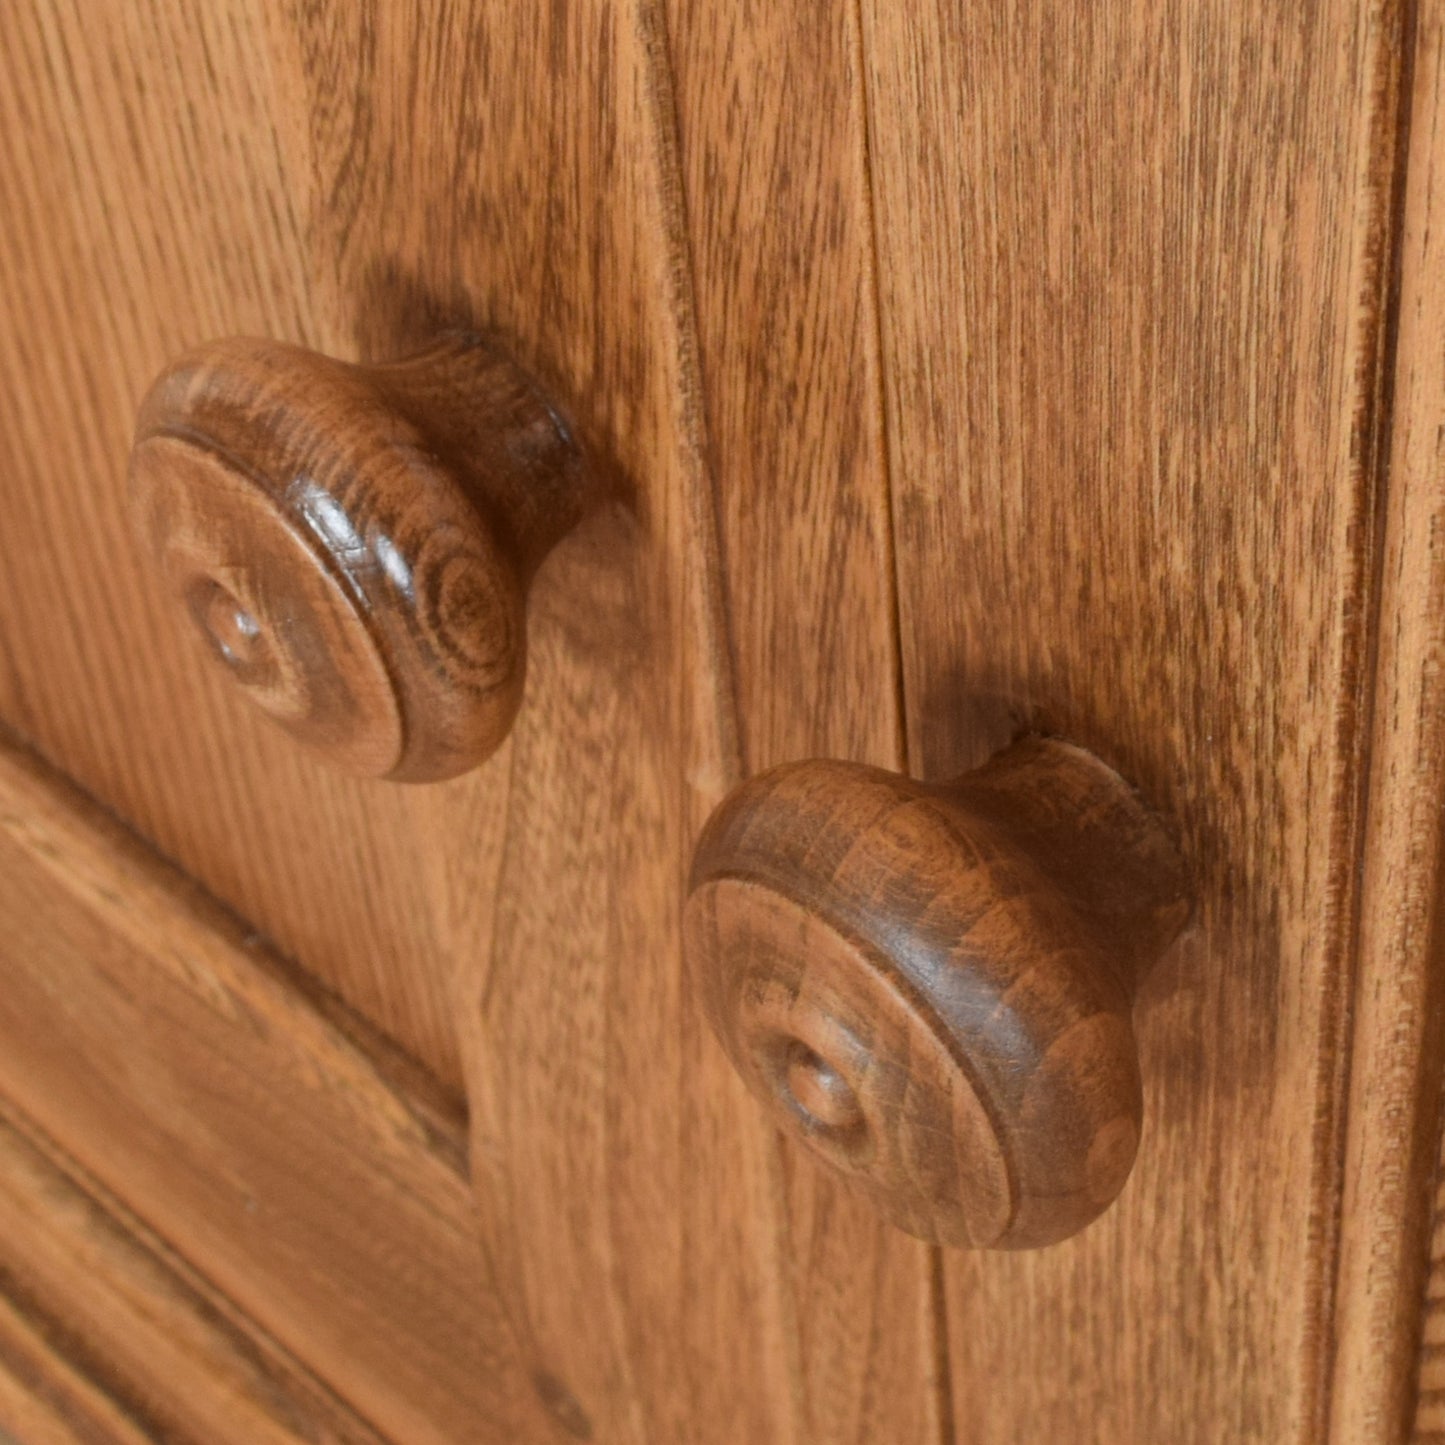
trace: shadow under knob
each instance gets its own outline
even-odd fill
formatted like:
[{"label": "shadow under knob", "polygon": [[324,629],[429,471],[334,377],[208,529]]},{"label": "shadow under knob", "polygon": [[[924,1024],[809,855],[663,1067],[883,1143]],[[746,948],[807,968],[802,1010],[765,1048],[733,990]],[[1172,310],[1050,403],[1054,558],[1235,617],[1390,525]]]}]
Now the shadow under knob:
[{"label": "shadow under knob", "polygon": [[487,758],[505,738],[520,703],[526,670],[526,588],[545,555],[599,498],[597,479],[565,424],[529,377],[480,337],[452,332],[421,353],[386,365],[356,366],[275,341],[238,338],[212,343],[178,360],[153,384],[141,406],[130,466],[131,509],[137,529],[184,616],[212,657],[264,712],[350,772],[402,782],[453,777]]},{"label": "shadow under knob", "polygon": [[1164,830],[1119,776],[1088,752],[1057,740],[1027,739],[950,784],[931,785],[873,768],[821,759],[782,766],[749,781],[729,796],[709,820],[696,849],[684,922],[689,967],[707,1017],[737,1069],[784,1126],[904,1230],[934,1242],[961,1247],[1020,1248],[1049,1244],[1078,1231],[1113,1202],[1130,1172],[1139,1142],[1143,1102],[1130,1005],[1137,979],[1176,937],[1189,912],[1182,864]]}]

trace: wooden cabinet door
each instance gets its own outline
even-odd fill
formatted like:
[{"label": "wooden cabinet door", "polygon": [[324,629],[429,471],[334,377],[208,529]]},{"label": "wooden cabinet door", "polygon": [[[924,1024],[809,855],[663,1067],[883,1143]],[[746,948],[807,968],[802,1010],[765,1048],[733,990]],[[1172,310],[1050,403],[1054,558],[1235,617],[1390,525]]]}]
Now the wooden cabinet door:
[{"label": "wooden cabinet door", "polygon": [[[9,208],[0,270],[17,412],[3,444],[14,484],[0,546],[0,715],[426,1068],[468,1115],[480,1224],[524,1366],[559,1430],[603,1440],[929,1437],[938,1432],[932,1257],[783,1155],[707,1035],[683,987],[677,921],[695,827],[740,770],[681,172],[668,24],[653,6],[588,4],[526,14],[501,6],[296,7],[266,4],[20,7],[4,16],[0,130],[22,138],[0,161]],[[456,323],[493,330],[569,410],[614,477],[619,500],[555,552],[532,589],[528,697],[510,742],[487,766],[451,784],[413,789],[348,781],[249,714],[197,662],[128,537],[122,473],[138,396],[167,358],[202,338],[230,333],[276,335],[342,357],[386,357]],[[891,614],[855,590],[858,562],[821,583],[867,630],[838,639],[836,662],[871,658]],[[826,745],[850,751],[893,736],[865,693],[831,703]]]},{"label": "wooden cabinet door", "polygon": [[[0,717],[410,1060],[466,1132],[488,1318],[504,1318],[518,1378],[541,1404],[537,1435],[614,1442],[1355,1441],[1402,1438],[1412,1405],[1439,1060],[1434,928],[1440,786],[1442,303],[1436,242],[1441,7],[1436,0],[1323,0],[1307,12],[1218,1],[1062,9],[1043,0],[761,7],[738,0],[591,0],[543,9],[512,6],[42,1],[0,14],[0,377],[9,403],[0,436]],[[1122,1201],[1080,1237],[1042,1252],[963,1255],[899,1234],[772,1132],[705,1031],[680,965],[680,905],[697,828],[732,783],[778,761],[821,754],[947,777],[1029,729],[1070,736],[1117,765],[1181,834],[1197,903],[1191,930],[1148,982],[1136,1012],[1149,1122]],[[355,360],[398,356],[452,325],[493,332],[570,412],[605,468],[614,497],[553,552],[532,588],[527,696],[509,742],[475,773],[424,788],[350,780],[243,708],[182,637],[128,532],[122,476],[138,397],[170,357],[209,336],[268,335]]]}]

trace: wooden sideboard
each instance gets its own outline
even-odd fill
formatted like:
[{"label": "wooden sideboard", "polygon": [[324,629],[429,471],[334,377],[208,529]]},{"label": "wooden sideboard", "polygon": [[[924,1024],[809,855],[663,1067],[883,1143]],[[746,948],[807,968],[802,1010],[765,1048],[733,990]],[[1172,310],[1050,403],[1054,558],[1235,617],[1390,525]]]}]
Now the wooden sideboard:
[{"label": "wooden sideboard", "polygon": [[[50,1442],[705,1445],[1368,1444],[1445,1440],[1441,1111],[1445,977],[1439,928],[1445,715],[1445,0],[1083,5],[926,0],[767,7],[735,0],[575,0],[559,5],[22,0],[0,12],[0,1390],[0,1438]],[[970,828],[935,800],[1004,749],[1042,737],[1094,755],[1169,844],[1113,851]],[[462,651],[498,615],[513,629],[503,699],[479,724],[471,674],[426,670],[442,644],[354,570],[376,566],[396,594],[448,599]],[[1036,896],[1071,971],[1019,969],[990,941],[964,984],[946,947]],[[527,381],[484,407],[471,382],[399,381],[393,366],[475,337]],[[1137,960],[1075,932],[1082,883],[1132,879]],[[387,512],[299,513],[293,482],[355,493],[384,457]],[[1054,996],[1085,996],[1117,1044],[1051,1052]],[[511,426],[524,485],[471,495],[468,463]],[[785,874],[836,909],[825,934],[746,891]],[[367,734],[293,726],[329,689],[371,703]],[[1076,1108],[1105,1143],[1059,1184],[1056,1110]],[[427,573],[424,548],[453,533],[516,569]],[[186,476],[217,509],[187,531],[170,488],[179,446],[206,452]],[[849,991],[858,957],[889,982],[898,1028]],[[277,663],[294,694],[247,670],[254,637],[298,641]],[[739,973],[712,945],[740,917],[765,968]],[[154,476],[130,461],[138,423],[168,440]],[[266,541],[224,500],[266,490]],[[896,876],[935,889],[893,918]],[[1061,1084],[1036,1108],[1037,1041]],[[219,356],[245,413],[218,409]],[[266,547],[281,583],[245,582]],[[548,517],[526,511],[548,471]]]}]

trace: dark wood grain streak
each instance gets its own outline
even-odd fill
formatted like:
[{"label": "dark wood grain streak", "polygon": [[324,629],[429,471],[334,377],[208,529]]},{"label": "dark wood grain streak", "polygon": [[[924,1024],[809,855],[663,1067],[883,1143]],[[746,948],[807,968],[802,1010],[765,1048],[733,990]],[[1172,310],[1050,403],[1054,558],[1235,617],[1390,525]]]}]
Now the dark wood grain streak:
[{"label": "dark wood grain streak", "polygon": [[76,1367],[86,1372],[135,1419],[145,1423],[147,1437],[208,1445],[383,1445],[382,1438],[215,1291],[70,1160],[0,1101],[0,1282],[6,1295],[42,1325]]},{"label": "dark wood grain streak", "polygon": [[501,745],[521,703],[525,676],[527,589],[545,557],[601,498],[601,486],[567,424],[529,378],[479,335],[452,332],[405,360],[359,368],[283,343],[242,338],[213,342],[171,363],[142,399],[128,474],[132,518],[181,619],[247,697],[295,736],[363,777],[425,783],[453,777],[483,762]]},{"label": "dark wood grain streak", "polygon": [[71,1360],[49,1335],[45,1325],[0,1293],[0,1440],[6,1445],[153,1445],[154,1436],[139,1420]]}]

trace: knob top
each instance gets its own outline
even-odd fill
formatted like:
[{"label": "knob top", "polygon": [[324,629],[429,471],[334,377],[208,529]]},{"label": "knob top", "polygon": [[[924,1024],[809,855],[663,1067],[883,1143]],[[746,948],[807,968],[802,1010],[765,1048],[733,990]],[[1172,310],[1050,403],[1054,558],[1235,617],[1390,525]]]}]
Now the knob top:
[{"label": "knob top", "polygon": [[233,339],[212,344],[175,362],[153,385],[140,410],[130,469],[131,506],[138,532],[207,653],[263,712],[352,772],[416,782],[455,775],[490,755],[504,738],[519,705],[525,672],[525,592],[536,565],[591,500],[592,478],[570,434],[527,377],[478,337],[454,333],[419,355],[386,365],[359,368],[279,342]]},{"label": "knob top", "polygon": [[901,1227],[927,1240],[965,1247],[1024,1247],[1052,1242],[1080,1229],[1114,1200],[1132,1167],[1142,1123],[1142,1095],[1130,1012],[1134,979],[1174,937],[1187,914],[1181,867],[1168,838],[1116,774],[1080,748],[1029,739],[962,780],[940,787],[852,764],[812,761],[776,769],[739,788],[712,817],[698,846],[685,918],[685,942],[705,1013],[750,1088],[770,1105],[780,1123]]}]

